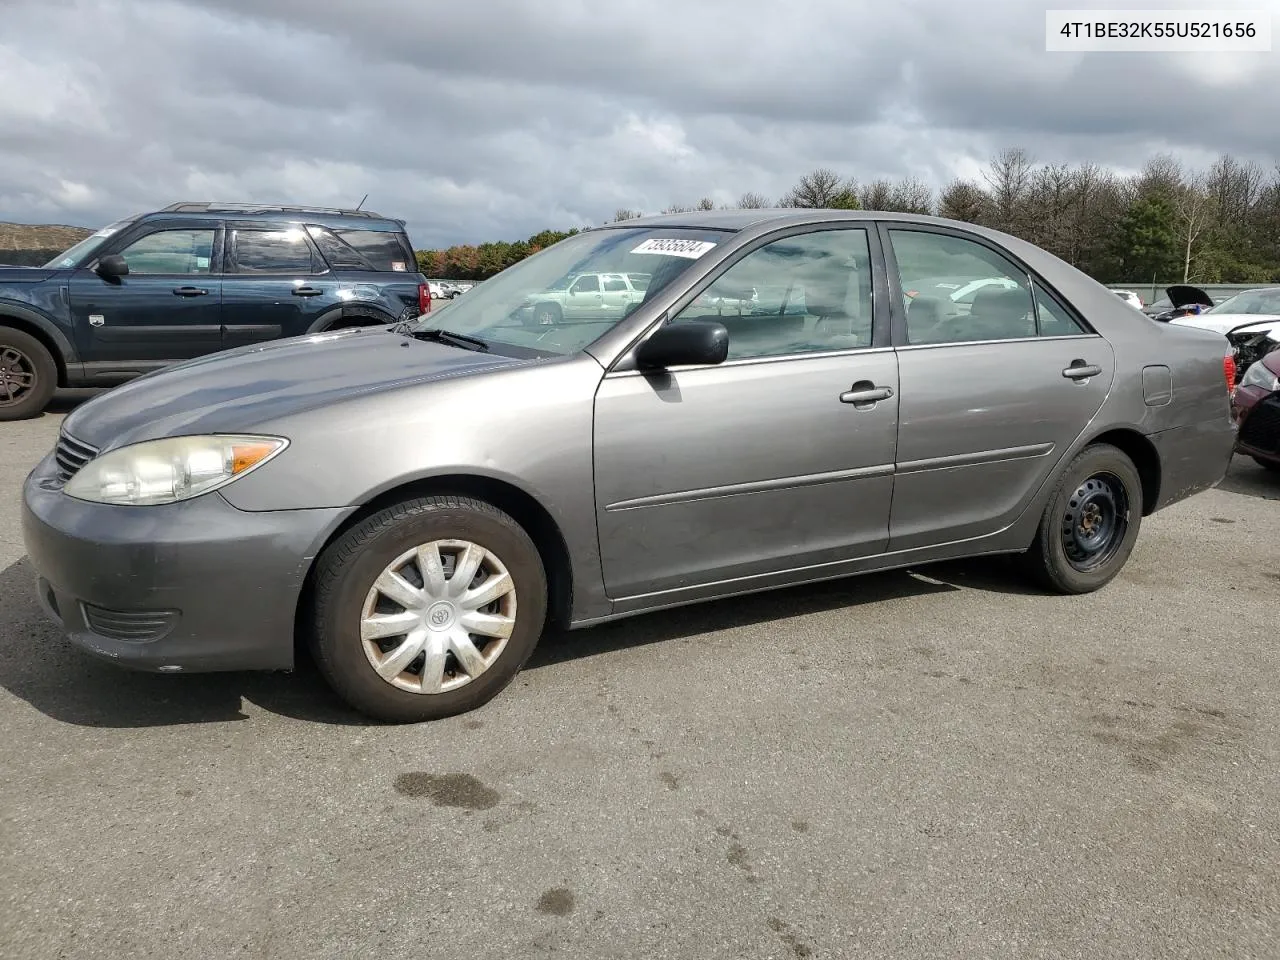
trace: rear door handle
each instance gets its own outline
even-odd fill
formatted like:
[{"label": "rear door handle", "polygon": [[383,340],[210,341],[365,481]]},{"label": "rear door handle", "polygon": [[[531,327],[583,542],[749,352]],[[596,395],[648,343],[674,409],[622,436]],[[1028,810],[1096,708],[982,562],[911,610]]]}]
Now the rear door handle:
[{"label": "rear door handle", "polygon": [[292,296],[308,297],[321,295],[324,292],[318,288],[307,286],[303,286],[292,289]]},{"label": "rear door handle", "polygon": [[1075,380],[1082,380],[1094,377],[1100,375],[1102,371],[1101,367],[1097,365],[1086,364],[1083,360],[1074,360],[1071,365],[1062,371],[1062,377]]},{"label": "rear door handle", "polygon": [[853,389],[840,394],[839,399],[842,403],[859,405],[866,404],[872,404],[879,401],[891,398],[893,394],[892,388],[886,387],[876,387],[872,385],[855,384]]},{"label": "rear door handle", "polygon": [[192,286],[184,286],[182,287],[174,288],[173,293],[178,296],[183,297],[190,297],[208,295],[208,290],[204,288],[200,288]]}]

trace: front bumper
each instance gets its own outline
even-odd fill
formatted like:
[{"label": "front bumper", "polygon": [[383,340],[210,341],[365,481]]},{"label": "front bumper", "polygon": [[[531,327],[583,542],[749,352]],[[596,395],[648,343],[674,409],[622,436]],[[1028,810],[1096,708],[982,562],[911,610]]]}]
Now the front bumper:
[{"label": "front bumper", "polygon": [[1280,392],[1270,392],[1258,386],[1243,386],[1236,389],[1232,403],[1233,416],[1240,427],[1236,447],[1237,452],[1269,462],[1280,464]]},{"label": "front bumper", "polygon": [[292,668],[294,621],[300,592],[315,554],[349,509],[248,512],[236,509],[216,492],[173,505],[132,507],[88,503],[64,495],[50,455],[28,477],[23,488],[23,528],[26,550],[37,573],[37,594],[42,607],[60,623],[74,644],[103,658],[137,669],[192,672]]}]

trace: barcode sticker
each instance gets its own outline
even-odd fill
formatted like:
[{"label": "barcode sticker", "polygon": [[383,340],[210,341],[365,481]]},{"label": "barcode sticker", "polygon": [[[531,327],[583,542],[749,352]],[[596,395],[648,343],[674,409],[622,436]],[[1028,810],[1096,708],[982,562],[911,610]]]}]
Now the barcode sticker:
[{"label": "barcode sticker", "polygon": [[697,259],[716,246],[714,242],[696,240],[652,238],[643,242],[630,252],[636,254],[663,255]]}]

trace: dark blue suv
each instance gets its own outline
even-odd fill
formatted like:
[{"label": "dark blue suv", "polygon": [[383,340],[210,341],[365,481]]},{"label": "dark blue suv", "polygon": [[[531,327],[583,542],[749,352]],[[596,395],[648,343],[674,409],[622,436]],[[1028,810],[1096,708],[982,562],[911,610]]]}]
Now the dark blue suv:
[{"label": "dark blue suv", "polygon": [[173,204],[162,210],[118,221],[80,242],[41,268],[0,266],[0,420],[20,419],[41,412],[57,387],[113,386],[174,362],[256,342],[346,327],[388,324],[429,311],[430,296],[426,278],[420,274],[402,221],[361,210],[200,202]]}]

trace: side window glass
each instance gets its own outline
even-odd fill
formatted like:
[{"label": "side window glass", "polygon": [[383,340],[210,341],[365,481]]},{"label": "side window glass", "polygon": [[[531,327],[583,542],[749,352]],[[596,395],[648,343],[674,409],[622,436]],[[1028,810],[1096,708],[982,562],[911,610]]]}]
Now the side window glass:
[{"label": "side window glass", "polygon": [[597,293],[600,291],[599,278],[595,275],[588,275],[579,278],[573,285],[570,292],[575,294],[588,293]]},{"label": "side window glass", "polygon": [[300,230],[265,231],[237,229],[235,233],[235,245],[237,273],[312,273],[312,253],[305,232]]},{"label": "side window glass", "polygon": [[604,283],[604,289],[608,292],[626,292],[628,288],[626,281],[620,277],[606,277]]},{"label": "side window glass", "polygon": [[201,275],[210,273],[215,233],[212,229],[184,229],[159,231],[140,238],[120,252],[129,266],[129,276],[146,275]]},{"label": "side window glass", "polygon": [[1013,339],[1037,336],[1036,313],[1028,276],[1008,259],[980,243],[953,236],[920,231],[890,229],[890,236],[906,304],[907,339],[911,345]]},{"label": "side window glass", "polygon": [[1081,335],[1087,332],[1037,285],[1035,295],[1040,334],[1045,337]]},{"label": "side window glass", "polygon": [[822,230],[777,240],[750,253],[718,277],[675,317],[672,322],[712,319],[724,324],[729,332],[728,359],[778,356],[869,347],[872,341],[872,278],[869,243],[865,228]]}]

